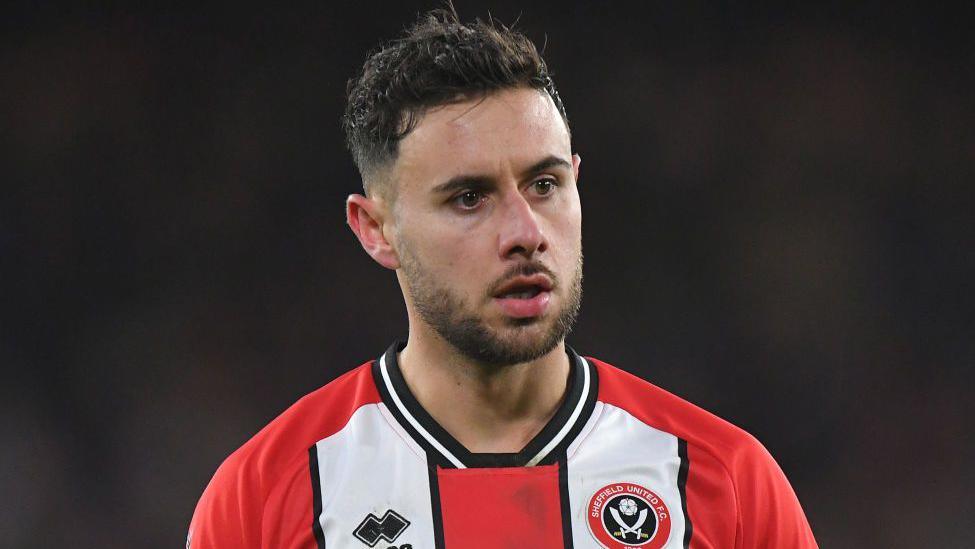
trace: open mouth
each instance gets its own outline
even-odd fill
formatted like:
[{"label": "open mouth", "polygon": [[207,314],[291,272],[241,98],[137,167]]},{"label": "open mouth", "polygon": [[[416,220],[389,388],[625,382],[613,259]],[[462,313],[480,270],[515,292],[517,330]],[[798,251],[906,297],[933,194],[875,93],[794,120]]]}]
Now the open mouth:
[{"label": "open mouth", "polygon": [[504,284],[495,292],[494,297],[505,299],[531,299],[544,292],[549,292],[553,289],[553,284],[551,280],[547,275],[541,273],[537,273],[529,276],[518,276],[511,279]]},{"label": "open mouth", "polygon": [[534,297],[543,291],[543,288],[537,285],[532,285],[526,287],[514,288],[497,296],[500,298],[507,299],[529,299]]},{"label": "open mouth", "polygon": [[512,318],[522,319],[539,317],[545,314],[550,300],[553,284],[550,278],[544,274],[539,273],[531,276],[520,276],[510,280],[501,286],[494,294],[496,302],[504,314]]}]

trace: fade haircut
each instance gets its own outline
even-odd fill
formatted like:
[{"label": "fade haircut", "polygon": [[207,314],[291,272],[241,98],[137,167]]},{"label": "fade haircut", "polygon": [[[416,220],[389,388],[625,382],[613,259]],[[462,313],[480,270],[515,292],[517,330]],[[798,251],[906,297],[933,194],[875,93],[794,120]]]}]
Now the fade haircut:
[{"label": "fade haircut", "polygon": [[452,5],[448,3],[446,9],[438,9],[421,16],[400,38],[382,46],[368,57],[359,76],[349,80],[347,87],[348,101],[343,121],[347,144],[362,178],[365,192],[370,195],[380,190],[375,187],[381,171],[396,162],[399,141],[412,131],[426,110],[432,107],[469,100],[497,90],[525,87],[544,91],[550,96],[567,127],[568,120],[564,107],[545,63],[535,46],[525,35],[489,18],[487,22],[478,19],[468,25],[462,24]]}]

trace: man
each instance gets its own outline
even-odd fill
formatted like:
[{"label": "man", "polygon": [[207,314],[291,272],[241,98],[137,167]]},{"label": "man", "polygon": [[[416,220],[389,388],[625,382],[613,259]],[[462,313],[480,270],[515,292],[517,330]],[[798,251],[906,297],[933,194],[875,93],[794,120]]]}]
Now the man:
[{"label": "man", "polygon": [[395,271],[405,299],[409,323],[408,339],[299,401],[223,463],[199,502],[189,530],[191,547],[432,548],[816,547],[810,529],[788,481],[763,447],[743,431],[668,393],[598,360],[581,357],[564,344],[580,305],[582,276],[581,209],[577,185],[581,158],[572,152],[567,116],[543,61],[525,36],[489,22],[463,26],[452,12],[436,11],[422,18],[405,36],[372,56],[350,88],[344,128],[366,191],[347,200],[347,222],[367,253],[379,264]]}]

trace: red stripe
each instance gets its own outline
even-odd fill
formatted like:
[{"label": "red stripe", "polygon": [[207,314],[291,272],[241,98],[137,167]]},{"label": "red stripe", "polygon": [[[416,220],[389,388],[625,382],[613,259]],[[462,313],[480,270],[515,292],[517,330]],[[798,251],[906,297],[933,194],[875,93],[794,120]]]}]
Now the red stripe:
[{"label": "red stripe", "polygon": [[530,547],[534,549],[560,549],[564,547],[557,464],[546,466],[518,468],[440,469],[438,473],[445,545],[446,549],[494,549],[502,547]]}]

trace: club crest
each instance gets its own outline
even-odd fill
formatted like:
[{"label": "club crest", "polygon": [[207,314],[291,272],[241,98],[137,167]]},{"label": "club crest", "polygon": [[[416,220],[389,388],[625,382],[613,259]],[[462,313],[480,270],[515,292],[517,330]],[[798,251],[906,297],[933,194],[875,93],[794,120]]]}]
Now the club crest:
[{"label": "club crest", "polygon": [[623,549],[627,548],[658,549],[664,546],[669,539],[671,528],[670,512],[663,499],[653,492],[639,485],[628,483],[614,483],[597,490],[590,500],[587,510],[589,528],[594,537],[607,549]]}]

